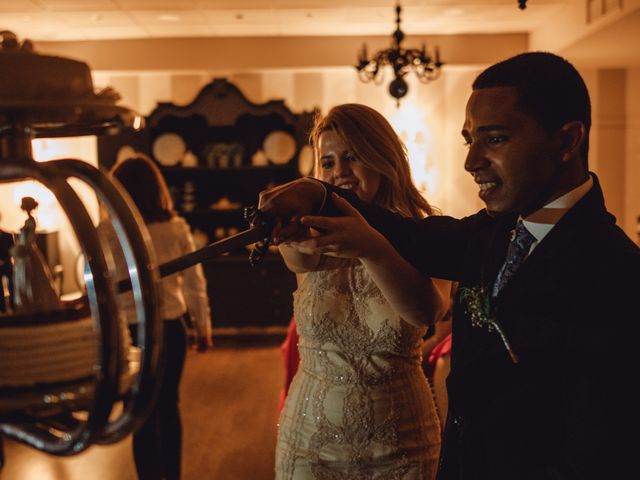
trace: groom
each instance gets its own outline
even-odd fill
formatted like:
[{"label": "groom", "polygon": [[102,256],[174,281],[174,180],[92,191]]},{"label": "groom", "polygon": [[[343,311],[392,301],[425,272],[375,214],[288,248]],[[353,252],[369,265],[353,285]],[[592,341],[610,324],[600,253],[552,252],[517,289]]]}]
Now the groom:
[{"label": "groom", "polygon": [[452,367],[448,378],[449,410],[439,468],[438,480],[612,479],[627,478],[635,471],[629,438],[635,438],[638,403],[634,385],[639,363],[635,355],[640,309],[640,250],[624,235],[606,209],[598,178],[588,170],[589,129],[591,124],[589,95],[581,76],[568,61],[547,52],[524,53],[489,67],[476,78],[467,106],[462,134],[469,148],[464,167],[473,176],[487,209],[466,218],[432,217],[416,222],[360,202],[353,195],[311,179],[301,179],[261,193],[260,209],[282,220],[285,226],[273,233],[277,242],[296,234],[301,223],[287,221],[304,214],[303,225],[321,228],[325,234],[315,238],[312,245],[324,252],[348,247],[358,239],[340,232],[342,218],[336,218],[329,193],[336,191],[358,208],[369,223],[383,233],[406,259],[427,275],[461,282],[454,307]]}]

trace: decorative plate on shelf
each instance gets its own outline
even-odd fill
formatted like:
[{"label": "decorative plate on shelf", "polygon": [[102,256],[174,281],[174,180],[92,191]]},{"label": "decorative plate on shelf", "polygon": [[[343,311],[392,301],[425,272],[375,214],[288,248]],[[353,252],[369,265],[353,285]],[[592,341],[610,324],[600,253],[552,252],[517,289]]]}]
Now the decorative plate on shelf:
[{"label": "decorative plate on shelf", "polygon": [[153,144],[153,155],[158,162],[164,166],[175,166],[181,162],[186,152],[186,145],[182,137],[175,133],[164,133],[157,137]]},{"label": "decorative plate on shelf", "polygon": [[227,197],[223,197],[213,203],[208,207],[213,210],[229,210],[238,209],[242,207],[241,203],[229,201],[231,200]]},{"label": "decorative plate on shelf", "polygon": [[262,149],[259,149],[252,155],[251,160],[251,164],[254,166],[264,166],[268,165],[268,159],[265,153]]},{"label": "decorative plate on shelf", "polygon": [[301,148],[298,160],[298,169],[301,176],[309,176],[313,174],[314,164],[314,158],[313,149],[310,145],[306,145]]},{"label": "decorative plate on shelf", "polygon": [[197,167],[198,165],[198,160],[197,156],[193,154],[190,150],[187,150],[184,155],[183,158],[182,162],[182,166],[187,167]]},{"label": "decorative plate on shelf", "polygon": [[123,161],[136,155],[136,150],[130,145],[126,145],[126,144],[122,146],[121,146],[118,151],[116,157],[116,163],[119,163]]},{"label": "decorative plate on shelf", "polygon": [[263,142],[263,149],[268,160],[275,164],[280,165],[285,164],[291,160],[295,154],[296,150],[296,142],[292,135],[284,131],[277,130],[270,133],[266,136]]}]

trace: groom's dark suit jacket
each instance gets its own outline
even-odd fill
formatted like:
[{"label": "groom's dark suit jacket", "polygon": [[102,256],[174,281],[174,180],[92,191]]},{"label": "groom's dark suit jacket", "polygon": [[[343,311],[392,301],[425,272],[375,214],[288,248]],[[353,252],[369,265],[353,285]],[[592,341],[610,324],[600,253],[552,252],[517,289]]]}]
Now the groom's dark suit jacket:
[{"label": "groom's dark suit jacket", "polygon": [[504,258],[517,215],[492,217],[484,211],[461,220],[437,215],[420,221],[410,221],[350,198],[373,226],[382,231],[404,257],[427,275],[461,282],[454,308],[452,365],[448,380],[449,406],[438,480],[483,479],[630,479],[639,470],[625,471],[634,459],[630,446],[638,446],[637,414],[638,352],[640,313],[640,250],[615,224],[615,218],[606,211],[600,186],[595,175],[593,188],[569,211],[534,250],[492,303],[489,315],[495,318],[521,361],[514,364],[497,330],[471,324],[470,313],[478,310],[479,301],[465,301],[459,292],[490,292]]}]

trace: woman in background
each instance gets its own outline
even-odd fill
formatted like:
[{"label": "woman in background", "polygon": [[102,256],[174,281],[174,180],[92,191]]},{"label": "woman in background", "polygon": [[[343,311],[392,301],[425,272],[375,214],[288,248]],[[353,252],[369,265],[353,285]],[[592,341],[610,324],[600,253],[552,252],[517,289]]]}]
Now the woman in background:
[{"label": "woman in background", "polygon": [[[179,386],[187,350],[187,337],[186,324],[190,314],[199,338],[198,344],[205,348],[211,346],[211,329],[209,304],[202,266],[198,264],[183,271],[163,278],[160,285],[161,311],[164,321],[164,343],[165,351],[164,374],[157,404],[140,430],[133,434],[134,459],[139,478],[143,480],[176,480],[180,478],[181,458],[181,423],[179,409]],[[163,263],[194,251],[195,247],[189,227],[185,220],[175,213],[167,185],[158,168],[147,156],[139,154],[114,165],[112,175],[125,188],[140,212],[150,235],[158,263]],[[121,300],[121,308],[127,315],[134,343],[137,337],[137,327],[135,321],[135,309],[132,294],[125,294]],[[126,267],[122,262],[116,262],[118,278],[127,276]]]},{"label": "woman in background", "polygon": [[[409,265],[378,232],[366,224],[358,212],[337,196],[330,200],[345,214],[344,221],[360,225],[356,234],[368,252],[316,251],[313,247],[313,229],[308,230],[308,237],[280,246],[287,267],[298,274],[298,289],[294,295],[294,312],[299,336],[300,366],[292,382],[280,419],[276,458],[276,478],[280,480],[298,479],[369,478],[413,480],[434,479],[440,447],[440,427],[430,388],[421,368],[421,345],[427,326],[446,310],[448,282],[437,285]],[[311,135],[316,157],[316,178],[352,191],[362,200],[386,207],[416,219],[432,213],[432,209],[412,183],[405,147],[384,117],[371,108],[357,104],[345,104],[333,108],[324,118],[318,119]]]}]

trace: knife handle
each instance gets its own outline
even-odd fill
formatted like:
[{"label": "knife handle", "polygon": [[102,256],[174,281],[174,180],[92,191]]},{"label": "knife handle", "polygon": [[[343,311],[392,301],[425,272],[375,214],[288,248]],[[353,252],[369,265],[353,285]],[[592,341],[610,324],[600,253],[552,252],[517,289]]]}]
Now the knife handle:
[{"label": "knife handle", "polygon": [[244,218],[248,221],[252,228],[258,228],[263,232],[263,236],[262,240],[256,243],[250,253],[249,258],[250,265],[254,267],[261,261],[268,249],[271,243],[271,235],[275,223],[268,215],[261,211],[255,205],[244,208]]}]

